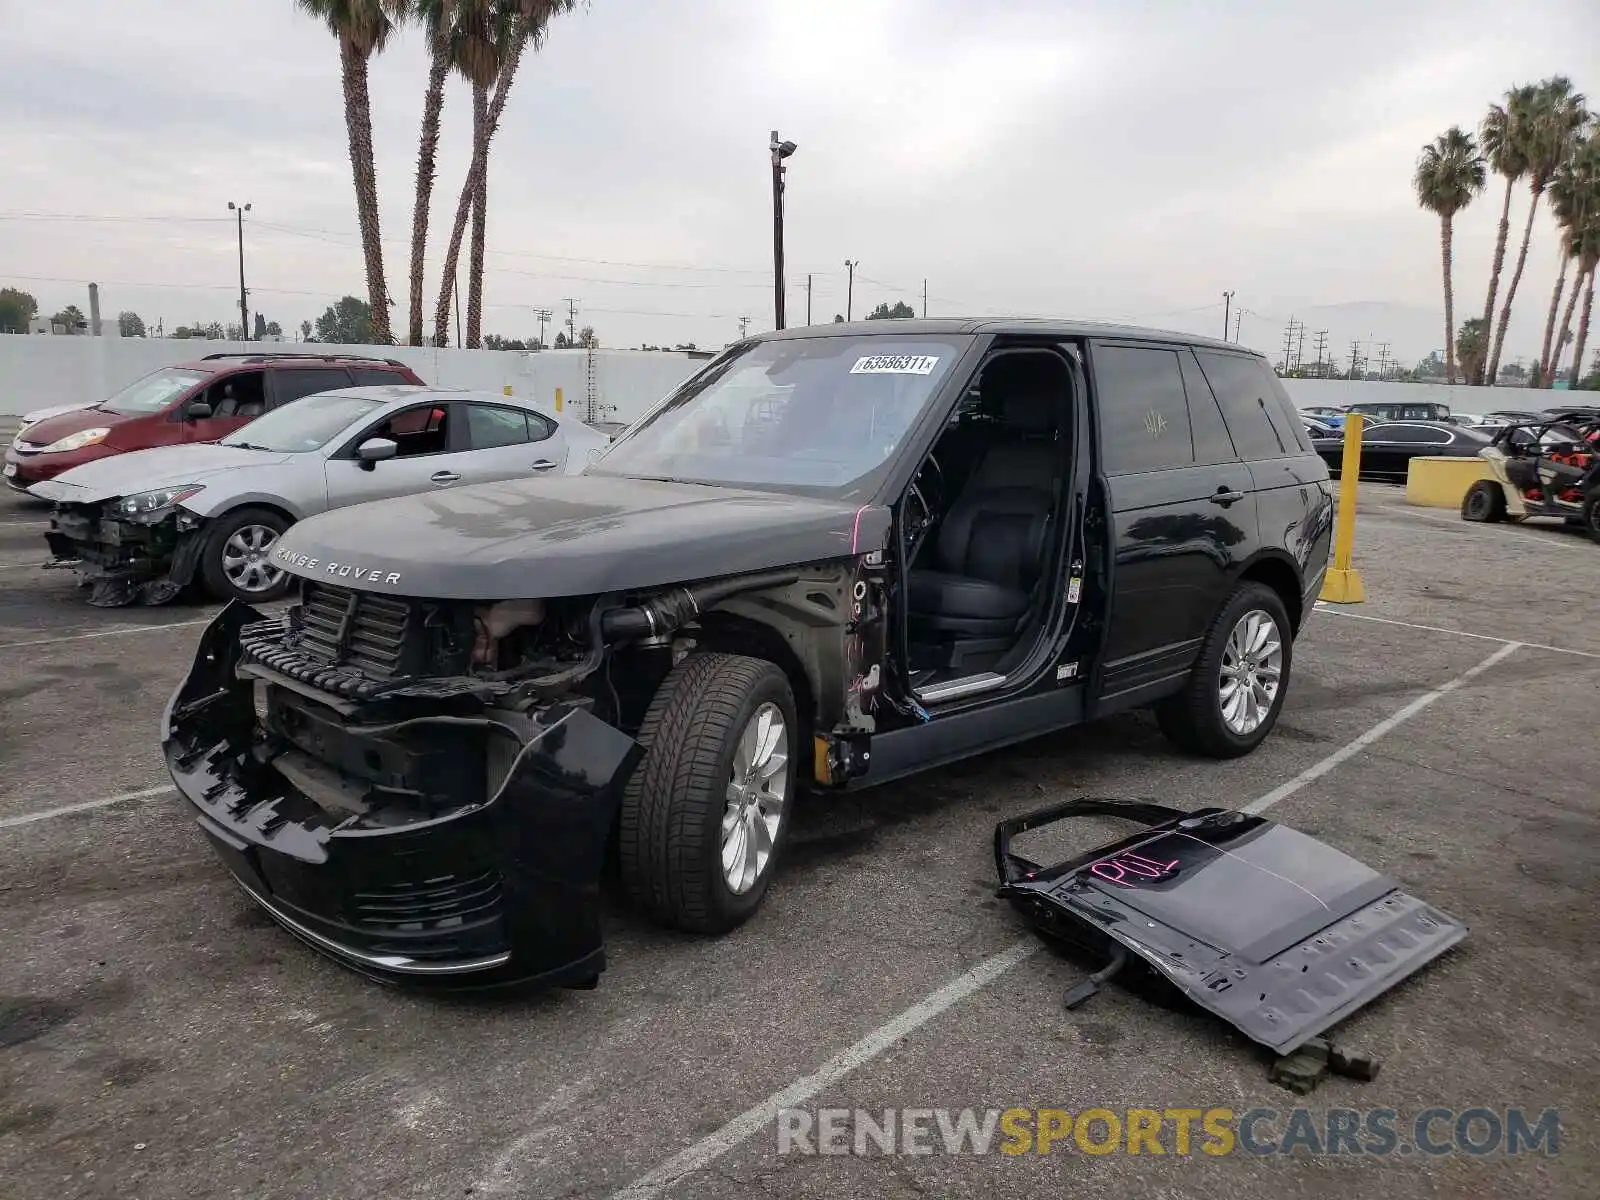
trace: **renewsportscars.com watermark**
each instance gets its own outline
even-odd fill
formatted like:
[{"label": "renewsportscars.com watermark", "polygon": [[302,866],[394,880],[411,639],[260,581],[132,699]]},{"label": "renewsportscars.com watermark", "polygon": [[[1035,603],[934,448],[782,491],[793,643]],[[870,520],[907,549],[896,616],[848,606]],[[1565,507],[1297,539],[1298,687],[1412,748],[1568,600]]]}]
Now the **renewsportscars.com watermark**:
[{"label": "renewsportscars.com watermark", "polygon": [[1388,1108],[1326,1110],[1254,1108],[1240,1112],[1229,1108],[1081,1109],[1012,1107],[983,1109],[903,1108],[874,1110],[824,1107],[779,1109],[776,1118],[777,1153],[781,1155],[1009,1155],[1062,1153],[1147,1155],[1472,1156],[1539,1154],[1549,1157],[1559,1153],[1561,1125],[1557,1109],[1432,1107],[1407,1116]]}]

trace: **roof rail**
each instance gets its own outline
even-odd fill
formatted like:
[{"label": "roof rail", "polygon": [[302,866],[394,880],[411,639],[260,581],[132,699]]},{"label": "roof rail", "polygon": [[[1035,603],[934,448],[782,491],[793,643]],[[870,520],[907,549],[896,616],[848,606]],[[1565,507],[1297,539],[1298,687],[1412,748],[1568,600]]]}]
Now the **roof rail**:
[{"label": "roof rail", "polygon": [[404,368],[407,364],[395,358],[348,354],[327,354],[284,352],[217,352],[202,356],[201,361],[233,359],[251,363],[291,359],[300,359],[329,362],[355,361],[362,362],[377,362]]}]

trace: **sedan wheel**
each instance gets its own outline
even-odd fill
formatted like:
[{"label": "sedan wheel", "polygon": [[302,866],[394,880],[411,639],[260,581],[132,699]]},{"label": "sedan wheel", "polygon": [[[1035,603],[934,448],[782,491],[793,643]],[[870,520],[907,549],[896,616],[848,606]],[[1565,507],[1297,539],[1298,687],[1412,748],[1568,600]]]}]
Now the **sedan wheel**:
[{"label": "sedan wheel", "polygon": [[277,531],[264,525],[252,524],[237,529],[224,543],[222,558],[222,572],[233,586],[247,595],[258,595],[272,590],[282,582],[285,572],[271,564],[269,554],[277,539]]}]

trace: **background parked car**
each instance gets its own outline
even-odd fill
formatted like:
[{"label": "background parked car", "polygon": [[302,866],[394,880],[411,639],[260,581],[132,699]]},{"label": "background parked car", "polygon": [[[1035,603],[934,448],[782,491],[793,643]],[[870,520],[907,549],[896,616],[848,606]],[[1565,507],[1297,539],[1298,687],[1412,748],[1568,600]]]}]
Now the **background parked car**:
[{"label": "background parked car", "polygon": [[1320,417],[1302,415],[1302,422],[1308,434],[1312,439],[1323,438],[1335,438],[1342,437],[1342,424],[1336,425]]},{"label": "background parked car", "polygon": [[[1490,438],[1479,431],[1458,426],[1446,421],[1379,422],[1364,429],[1361,438],[1361,475],[1367,477],[1405,480],[1412,457],[1429,456],[1474,457],[1490,442]],[[1313,438],[1313,444],[1334,475],[1339,475],[1345,441],[1342,435],[1336,438]]]},{"label": "background parked car", "polygon": [[3,475],[19,491],[86,463],[130,451],[195,442],[213,442],[262,414],[308,394],[357,385],[424,383],[405,363],[391,359],[293,354],[216,354],[200,360],[154,370],[101,403],[40,420],[22,430],[6,451]]},{"label": "background parked car", "polygon": [[31,493],[58,505],[47,540],[57,559],[74,562],[98,606],[165,602],[196,578],[218,599],[268,600],[284,592],[289,578],[269,557],[280,534],[294,522],[321,511],[366,501],[540,474],[578,473],[600,454],[609,440],[576,418],[536,410],[531,400],[491,393],[407,386],[349,388],[310,396],[266,415],[214,445],[162,446],[91,463],[34,486]]},{"label": "background parked car", "polygon": [[1359,402],[1347,406],[1346,413],[1361,413],[1370,423],[1377,422],[1417,421],[1434,422],[1451,422],[1451,409],[1443,403],[1415,401],[1384,401],[1380,402]]},{"label": "background parked car", "polygon": [[32,425],[44,420],[67,413],[80,411],[94,406],[95,401],[64,404],[35,409],[21,415],[18,419],[18,433]]}]

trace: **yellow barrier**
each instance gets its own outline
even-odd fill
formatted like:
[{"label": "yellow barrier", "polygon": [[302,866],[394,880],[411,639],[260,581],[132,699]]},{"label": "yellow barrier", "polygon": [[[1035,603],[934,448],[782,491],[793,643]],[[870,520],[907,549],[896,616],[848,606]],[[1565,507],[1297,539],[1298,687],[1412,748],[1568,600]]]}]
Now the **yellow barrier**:
[{"label": "yellow barrier", "polygon": [[1492,478],[1486,462],[1480,458],[1438,457],[1411,458],[1408,468],[1405,497],[1407,503],[1412,505],[1459,510],[1466,493],[1477,480]]},{"label": "yellow barrier", "polygon": [[557,387],[554,394],[554,407],[557,412],[563,411],[563,388]]},{"label": "yellow barrier", "polygon": [[1330,603],[1350,604],[1364,602],[1364,589],[1359,573],[1352,565],[1352,553],[1356,513],[1356,502],[1361,460],[1361,441],[1364,418],[1360,413],[1348,413],[1345,419],[1343,453],[1332,566],[1327,571],[1319,598]]}]

